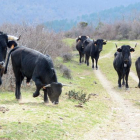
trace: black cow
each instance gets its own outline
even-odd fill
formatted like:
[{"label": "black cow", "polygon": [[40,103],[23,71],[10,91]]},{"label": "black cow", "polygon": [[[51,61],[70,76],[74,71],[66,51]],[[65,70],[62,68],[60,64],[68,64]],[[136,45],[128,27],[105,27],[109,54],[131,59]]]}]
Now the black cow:
[{"label": "black cow", "polygon": [[83,42],[88,38],[90,37],[88,36],[79,36],[76,40],[76,48],[79,53],[79,63],[85,62],[84,61],[84,49]]},{"label": "black cow", "polygon": [[[125,84],[126,88],[129,88],[128,82],[128,78],[130,70],[131,64],[132,63],[131,60],[131,56],[130,52],[134,52],[135,51],[134,48],[130,47],[132,46],[126,45],[124,45],[119,48],[117,48],[117,51],[119,53],[115,53],[117,54],[115,58],[114,59],[113,64],[114,68],[117,72],[118,76],[118,86],[120,89],[123,84],[124,86]],[[122,85],[121,84],[121,79],[123,79]],[[117,45],[115,46],[117,47]],[[126,84],[125,82],[126,80]],[[136,48],[136,45],[135,46]]]},{"label": "black cow", "polygon": [[8,59],[5,70],[7,70],[8,63],[10,55],[11,53],[11,57],[13,69],[16,80],[16,88],[15,93],[16,99],[20,99],[21,97],[20,87],[23,79],[26,77],[30,80],[31,79],[35,82],[36,86],[36,90],[34,94],[33,93],[33,97],[35,97],[39,96],[40,92],[41,91],[39,90],[43,88],[44,92],[44,102],[48,102],[48,96],[52,102],[52,103],[57,104],[59,103],[59,97],[62,91],[62,86],[64,86],[60,83],[58,83],[56,73],[54,69],[53,63],[51,57],[47,55],[44,55],[41,53],[32,49],[25,47],[16,47],[15,49],[11,50],[11,51],[8,56]]},{"label": "black cow", "polygon": [[86,62],[88,67],[89,65],[89,58],[91,55],[92,63],[92,67],[94,70],[94,58],[96,62],[96,69],[98,69],[98,66],[97,65],[100,53],[102,51],[103,45],[105,45],[107,41],[102,39],[97,39],[95,42],[94,40],[87,45],[84,50],[84,54],[86,54]]},{"label": "black cow", "polygon": [[11,40],[17,40],[21,39],[14,36],[8,35],[2,32],[0,32],[0,86],[2,83],[2,79],[1,79],[3,75],[5,67],[5,62],[7,51],[7,46],[9,49],[11,45],[10,45],[8,41]]},{"label": "black cow", "polygon": [[137,73],[139,80],[138,86],[140,89],[140,58],[139,56],[135,63]]}]

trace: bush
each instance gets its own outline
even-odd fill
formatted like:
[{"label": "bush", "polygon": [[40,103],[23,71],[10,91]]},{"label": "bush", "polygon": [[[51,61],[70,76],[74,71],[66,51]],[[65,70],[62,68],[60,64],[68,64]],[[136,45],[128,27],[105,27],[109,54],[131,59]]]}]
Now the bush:
[{"label": "bush", "polygon": [[73,99],[77,100],[81,103],[85,103],[85,102],[89,101],[90,97],[90,93],[86,99],[86,95],[88,95],[82,91],[84,90],[81,91],[78,91],[78,92],[74,90],[69,91],[68,93],[64,93],[68,96],[69,99]]},{"label": "bush", "polygon": [[[57,57],[62,56],[62,55],[68,53],[66,52],[71,52],[71,49],[68,45],[67,47],[63,41],[63,33],[57,33],[50,31],[46,30],[42,25],[33,26],[30,26],[25,23],[21,24],[23,25],[9,24],[4,24],[0,26],[0,31],[12,35],[17,36],[21,35],[21,39],[17,42],[19,46],[25,46],[31,48],[40,52],[46,55],[46,54],[50,55],[53,60]],[[8,68],[8,73],[2,77],[3,83],[1,87],[1,88],[14,90],[13,89],[13,85],[15,85],[15,77],[12,70],[11,62],[10,61]]]},{"label": "bush", "polygon": [[66,67],[67,66],[61,65],[60,64],[60,69],[63,75],[63,77],[70,79],[72,78],[71,74],[71,70]]},{"label": "bush", "polygon": [[72,54],[70,53],[65,53],[67,54],[63,54],[62,58],[63,56],[63,61],[65,62],[73,60],[72,59]]}]

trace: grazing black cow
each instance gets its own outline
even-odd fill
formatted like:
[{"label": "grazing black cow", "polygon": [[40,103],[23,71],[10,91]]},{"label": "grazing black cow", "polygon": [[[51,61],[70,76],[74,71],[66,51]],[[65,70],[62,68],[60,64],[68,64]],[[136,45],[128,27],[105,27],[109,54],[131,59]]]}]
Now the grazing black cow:
[{"label": "grazing black cow", "polygon": [[98,69],[98,66],[97,65],[100,53],[102,50],[103,45],[105,45],[107,41],[102,39],[97,39],[95,42],[94,40],[87,45],[84,50],[84,54],[86,55],[86,62],[88,67],[89,65],[89,58],[91,55],[92,63],[92,67],[94,70],[94,58],[96,62],[96,69]]},{"label": "grazing black cow", "polygon": [[52,103],[57,104],[59,103],[59,97],[62,91],[62,86],[64,86],[60,83],[58,83],[56,73],[54,69],[53,63],[51,57],[47,55],[44,55],[41,53],[32,49],[25,47],[17,47],[15,48],[9,52],[8,58],[5,70],[7,71],[7,68],[10,55],[11,53],[11,57],[13,69],[16,80],[16,88],[15,93],[16,99],[20,99],[21,98],[21,94],[20,89],[22,81],[24,78],[25,77],[30,80],[31,79],[35,82],[36,86],[36,90],[34,94],[33,93],[33,97],[35,97],[39,96],[40,92],[40,88],[41,90],[43,87],[44,93],[44,102],[48,102],[48,96],[52,102]]},{"label": "grazing black cow", "polygon": [[76,48],[79,53],[79,63],[85,62],[84,61],[84,54],[83,51],[84,53],[84,48],[83,43],[88,37],[89,39],[89,36],[79,36],[76,40]]},{"label": "grazing black cow", "polygon": [[[126,45],[124,45],[119,48],[117,48],[117,51],[119,53],[116,53],[116,57],[114,59],[113,64],[114,68],[117,72],[118,76],[118,86],[120,89],[123,84],[124,86],[125,84],[126,88],[129,88],[128,82],[128,78],[130,70],[131,64],[132,63],[131,60],[131,56],[130,52],[134,52],[135,51],[134,48],[130,47],[132,46]],[[121,79],[123,79],[122,85],[121,84]],[[117,47],[117,45],[115,46]],[[125,78],[125,82],[124,80]],[[136,48],[136,45],[135,46]]]},{"label": "grazing black cow", "polygon": [[2,32],[0,32],[0,86],[2,83],[2,79],[1,79],[3,75],[5,67],[5,62],[7,51],[7,47],[11,48],[10,47],[10,45],[8,41],[11,40],[15,40],[15,41],[20,39],[18,38],[17,37],[5,34]]},{"label": "grazing black cow", "polygon": [[137,73],[139,80],[138,86],[140,89],[140,58],[139,56],[135,63]]}]

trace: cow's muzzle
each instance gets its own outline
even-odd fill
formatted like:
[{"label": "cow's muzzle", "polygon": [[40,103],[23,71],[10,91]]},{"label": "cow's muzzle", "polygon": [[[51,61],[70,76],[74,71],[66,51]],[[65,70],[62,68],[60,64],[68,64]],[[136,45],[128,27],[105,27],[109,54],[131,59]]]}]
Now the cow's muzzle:
[{"label": "cow's muzzle", "polygon": [[54,101],[53,104],[56,105],[60,102],[58,102]]},{"label": "cow's muzzle", "polygon": [[3,68],[1,69],[5,68],[5,62],[3,61],[1,62],[0,63],[0,68]]}]

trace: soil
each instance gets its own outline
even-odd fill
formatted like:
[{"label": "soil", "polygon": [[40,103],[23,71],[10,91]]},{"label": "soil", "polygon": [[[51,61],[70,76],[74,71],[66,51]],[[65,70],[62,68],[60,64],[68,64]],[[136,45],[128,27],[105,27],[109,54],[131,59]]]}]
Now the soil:
[{"label": "soil", "polygon": [[[109,82],[99,69],[98,70],[94,70],[94,73],[100,81],[106,91],[107,91],[114,103],[114,106],[112,107],[111,114],[107,117],[110,119],[105,120],[105,122],[104,123],[99,125],[95,128],[89,132],[84,135],[84,139],[87,140],[140,140],[140,110],[134,106],[127,100],[123,99],[122,95],[122,92],[120,93],[114,89],[110,81]],[[136,75],[132,72],[130,72],[130,76],[137,82],[138,82],[138,79]],[[124,90],[123,88],[124,92],[129,92],[129,90]]]}]

